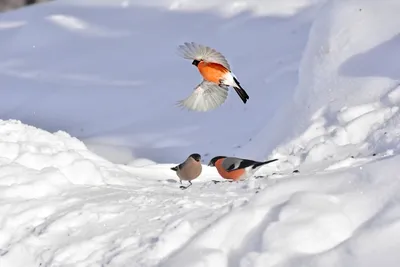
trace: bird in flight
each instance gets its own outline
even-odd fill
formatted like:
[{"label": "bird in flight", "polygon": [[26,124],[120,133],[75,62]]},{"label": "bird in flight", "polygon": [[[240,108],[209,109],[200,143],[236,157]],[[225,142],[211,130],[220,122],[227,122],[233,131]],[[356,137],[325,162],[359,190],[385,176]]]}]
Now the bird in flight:
[{"label": "bird in flight", "polygon": [[178,101],[178,105],[194,111],[200,111],[205,112],[216,108],[223,104],[227,100],[229,86],[233,87],[236,92],[242,101],[246,103],[249,98],[248,94],[241,86],[236,76],[231,71],[229,63],[221,53],[210,47],[199,44],[193,42],[189,43],[185,42],[184,44],[179,46],[178,51],[183,58],[192,60],[192,64],[196,66],[203,78],[202,82],[196,86],[192,94],[185,99]]}]

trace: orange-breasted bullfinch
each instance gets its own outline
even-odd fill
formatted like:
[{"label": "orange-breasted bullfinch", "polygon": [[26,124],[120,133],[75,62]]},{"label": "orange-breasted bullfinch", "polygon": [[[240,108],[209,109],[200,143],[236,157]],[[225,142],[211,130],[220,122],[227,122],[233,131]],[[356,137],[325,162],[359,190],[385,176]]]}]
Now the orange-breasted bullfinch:
[{"label": "orange-breasted bullfinch", "polygon": [[176,166],[171,168],[171,170],[176,171],[176,173],[180,180],[181,185],[182,184],[182,180],[187,181],[191,184],[187,186],[180,186],[181,189],[185,189],[192,185],[191,181],[197,178],[201,174],[202,170],[201,157],[199,154],[195,153],[190,155],[189,155],[187,159],[183,162]]},{"label": "orange-breasted bullfinch", "polygon": [[274,159],[263,162],[259,162],[247,159],[244,159],[233,157],[218,156],[211,159],[208,166],[215,166],[218,172],[223,178],[232,180],[236,181],[240,180],[244,180],[254,175],[256,171],[264,165],[278,160],[279,159]]},{"label": "orange-breasted bullfinch", "polygon": [[216,108],[223,104],[227,98],[229,86],[233,87],[236,92],[245,104],[249,98],[248,94],[241,86],[236,76],[231,71],[230,66],[225,57],[219,52],[212,48],[192,42],[190,43],[185,42],[184,44],[179,46],[178,51],[183,58],[192,60],[192,64],[197,67],[203,78],[202,82],[196,86],[192,94],[185,99],[178,101],[178,105],[194,111],[201,111],[205,112]]}]

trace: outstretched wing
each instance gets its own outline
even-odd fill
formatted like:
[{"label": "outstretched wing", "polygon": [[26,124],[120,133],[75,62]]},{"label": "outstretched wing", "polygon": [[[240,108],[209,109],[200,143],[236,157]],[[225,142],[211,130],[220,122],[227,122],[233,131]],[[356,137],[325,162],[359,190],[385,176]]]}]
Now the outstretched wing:
[{"label": "outstretched wing", "polygon": [[230,71],[230,66],[227,60],[221,53],[210,47],[199,44],[193,42],[187,43],[189,42],[186,42],[178,47],[178,51],[182,57],[186,59],[197,60],[202,60],[206,62],[211,62],[220,64]]},{"label": "outstretched wing", "polygon": [[228,94],[228,87],[226,86],[222,87],[214,83],[204,80],[195,88],[192,94],[185,99],[178,101],[178,106],[179,106],[195,111],[200,111],[205,112],[216,108],[223,104],[227,98]]}]

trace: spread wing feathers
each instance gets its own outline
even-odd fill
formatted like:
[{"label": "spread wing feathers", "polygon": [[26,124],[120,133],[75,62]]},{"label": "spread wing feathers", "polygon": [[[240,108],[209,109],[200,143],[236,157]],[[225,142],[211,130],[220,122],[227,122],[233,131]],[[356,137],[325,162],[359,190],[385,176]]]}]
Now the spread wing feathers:
[{"label": "spread wing feathers", "polygon": [[225,158],[222,164],[222,165],[226,171],[231,171],[244,168],[251,166],[257,162],[251,160],[243,159],[232,157],[227,157],[229,158]]},{"label": "spread wing feathers", "polygon": [[191,43],[185,42],[184,44],[179,46],[178,51],[182,57],[186,59],[197,60],[202,60],[206,62],[210,62],[217,63],[222,65],[230,71],[230,66],[228,62],[224,56],[219,52],[212,48],[199,44],[192,42]]},{"label": "spread wing feathers", "polygon": [[228,94],[228,87],[223,85],[223,87],[209,81],[203,80],[195,89],[192,94],[185,99],[178,101],[178,105],[187,109],[201,112],[205,112],[216,108],[223,104],[227,98]]}]

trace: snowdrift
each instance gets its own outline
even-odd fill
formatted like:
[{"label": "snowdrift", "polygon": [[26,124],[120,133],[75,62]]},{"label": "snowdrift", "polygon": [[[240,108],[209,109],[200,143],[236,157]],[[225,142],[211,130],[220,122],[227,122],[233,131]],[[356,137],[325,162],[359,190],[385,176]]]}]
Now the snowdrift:
[{"label": "snowdrift", "polygon": [[170,169],[172,164],[131,167],[114,164],[90,152],[82,142],[61,131],[50,133],[40,129],[13,120],[0,122],[0,266],[26,267],[35,266],[154,266],[190,239],[198,231],[238,206],[244,203],[260,189],[261,184],[253,182],[237,185],[227,183],[215,184],[209,180],[221,180],[214,170],[205,166],[201,177],[193,182],[193,186],[187,191],[179,189],[178,179]]},{"label": "snowdrift", "polygon": [[398,153],[399,145],[398,125],[399,117],[400,76],[396,74],[399,69],[396,48],[400,43],[398,38],[400,22],[393,19],[394,14],[399,11],[400,6],[393,2],[383,5],[373,1],[340,1],[329,1],[320,11],[318,18],[314,21],[299,71],[299,83],[294,94],[291,115],[294,119],[278,133],[287,135],[288,143],[274,150],[276,156],[288,157],[289,166],[301,165],[305,168],[323,160],[327,162],[345,159],[352,157],[362,157],[377,154],[387,154]]}]

